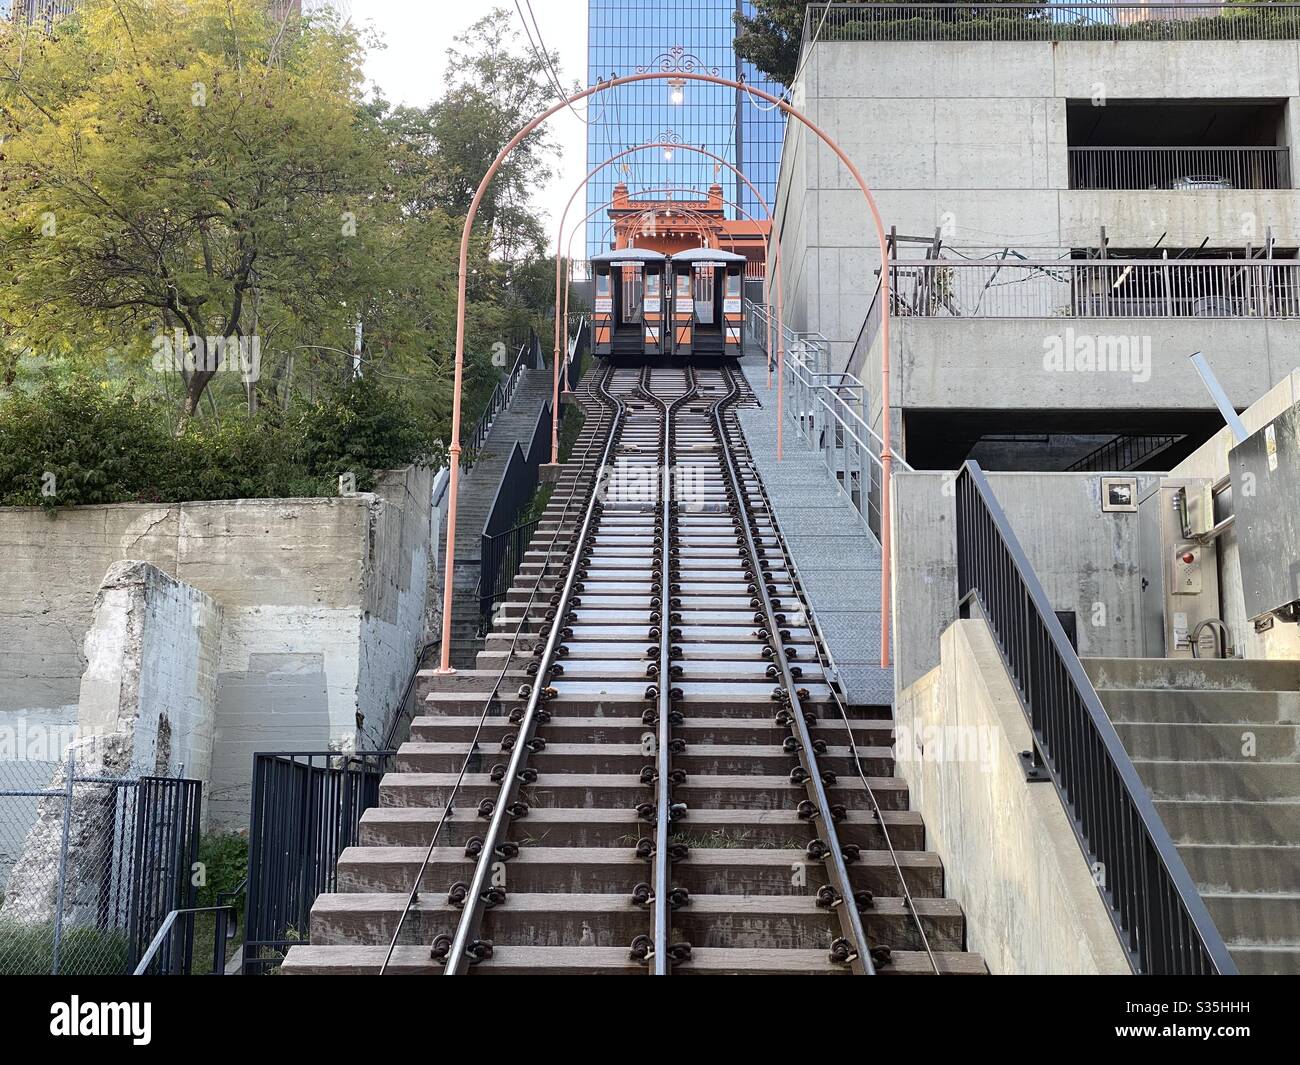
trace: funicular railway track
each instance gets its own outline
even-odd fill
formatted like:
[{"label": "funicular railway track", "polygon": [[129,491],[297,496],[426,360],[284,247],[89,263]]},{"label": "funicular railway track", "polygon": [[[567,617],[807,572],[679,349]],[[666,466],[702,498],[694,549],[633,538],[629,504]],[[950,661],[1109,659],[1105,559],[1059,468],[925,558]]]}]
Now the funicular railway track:
[{"label": "funicular railway track", "polygon": [[910,974],[983,972],[982,959],[964,951],[964,920],[957,904],[943,897],[943,871],[893,769],[888,710],[846,707],[828,673],[822,645],[732,410],[747,399],[741,375],[732,369],[596,368],[582,382],[585,427],[474,670],[427,679],[426,707],[381,789],[381,805],[364,815],[360,841],[339,860],[338,893],[321,896],[312,912],[311,945],[292,948],[283,970],[293,973],[705,973]]}]

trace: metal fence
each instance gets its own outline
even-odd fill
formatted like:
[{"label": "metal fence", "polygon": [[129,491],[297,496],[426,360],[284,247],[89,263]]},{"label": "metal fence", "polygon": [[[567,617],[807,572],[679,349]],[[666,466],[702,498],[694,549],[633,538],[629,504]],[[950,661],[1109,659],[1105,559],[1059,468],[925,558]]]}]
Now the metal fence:
[{"label": "metal fence", "polygon": [[509,407],[524,370],[543,366],[543,359],[539,338],[531,331],[528,338],[520,343],[516,350],[516,356],[510,370],[497,384],[483,412],[474,428],[465,441],[461,459],[461,470],[466,473],[472,468],[494,420],[499,413]]},{"label": "metal fence", "polygon": [[[786,413],[800,437],[819,453],[821,460],[842,493],[875,537],[880,538],[881,520],[882,437],[866,421],[870,414],[868,387],[853,374],[823,370],[829,361],[829,343],[819,334],[800,334],[777,326],[767,306],[747,301],[746,318],[753,342],[764,351],[769,324],[775,337],[779,332],[786,344],[783,364]],[[896,469],[911,469],[904,459],[894,451]]]},{"label": "metal fence", "polygon": [[254,755],[243,970],[245,975],[259,975],[274,971],[291,945],[309,941],[310,909],[319,894],[336,890],[336,863],[343,850],[356,842],[361,814],[379,803],[379,782],[392,765],[395,752],[262,752]]},{"label": "metal fence", "polygon": [[912,4],[836,3],[807,5],[802,44],[814,42],[1003,41],[1109,41],[1290,40],[1300,39],[1300,4],[1290,3],[1128,3],[1052,3]]},{"label": "metal fence", "polygon": [[[779,323],[772,306],[746,298],[744,304],[745,347],[748,352],[768,352],[769,367],[775,368],[778,355],[777,346],[779,341],[788,355],[817,372],[829,371],[830,367],[830,342],[819,332],[795,331],[784,323]],[[771,339],[771,352],[768,351],[769,335]]]},{"label": "metal fence", "polygon": [[486,632],[494,604],[506,596],[541,517],[531,515],[521,522],[519,518],[539,488],[538,467],[549,458],[552,415],[551,403],[547,401],[543,405],[526,451],[518,442],[512,448],[483,528],[480,546],[480,575],[478,585],[481,625]]},{"label": "metal fence", "polygon": [[567,370],[569,391],[576,391],[585,369],[590,352],[591,329],[589,317],[585,314],[577,319],[576,330],[571,340]]},{"label": "metal fence", "polygon": [[1034,746],[1025,767],[1031,779],[1049,778],[1054,783],[1134,970],[1142,974],[1206,975],[1235,973],[1235,966],[1168,833],[984,475],[977,463],[967,462],[955,484],[958,594],[963,616],[970,616],[976,603],[993,634],[1028,721]]},{"label": "metal fence", "polygon": [[201,783],[197,780],[110,774],[83,766],[74,756],[63,762],[0,761],[0,975],[129,975],[171,909],[194,904],[193,868],[199,860]]},{"label": "metal fence", "polygon": [[1123,471],[1132,469],[1176,443],[1182,437],[1168,434],[1123,434],[1107,442],[1066,467],[1068,472],[1088,472]]},{"label": "metal fence", "polygon": [[892,260],[893,316],[992,318],[1290,318],[1300,315],[1300,264],[1293,260],[1261,259],[1179,259],[1035,260],[1009,257],[988,259]]},{"label": "metal fence", "polygon": [[1068,148],[1069,188],[1081,190],[1162,189],[1186,191],[1242,189],[1285,189],[1291,186],[1290,152],[1288,147],[1130,147],[1090,146]]}]

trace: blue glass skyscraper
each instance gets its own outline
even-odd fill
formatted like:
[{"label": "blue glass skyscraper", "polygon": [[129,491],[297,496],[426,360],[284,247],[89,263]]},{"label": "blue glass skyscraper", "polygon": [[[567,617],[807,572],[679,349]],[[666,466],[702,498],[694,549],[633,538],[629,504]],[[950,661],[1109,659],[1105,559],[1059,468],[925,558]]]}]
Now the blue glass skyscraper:
[{"label": "blue glass skyscraper", "polygon": [[[588,166],[593,168],[617,152],[634,145],[663,140],[704,147],[739,167],[771,205],[774,201],[785,122],[780,110],[730,87],[689,81],[675,88],[665,79],[623,86],[592,98],[588,112]],[[777,96],[785,90],[735,55],[735,13],[753,14],[751,0],[589,0],[588,84],[669,64],[694,64],[699,71],[746,82]],[[758,219],[765,215],[755,197],[732,172],[693,152],[677,151],[668,162],[661,151],[646,151],[625,158],[597,175],[588,185],[587,210],[591,211],[610,201],[614,184],[627,181],[633,194],[684,185],[704,196],[710,183],[722,184],[727,197]],[[609,246],[608,219],[598,212],[587,224],[587,250],[591,255]],[[745,217],[730,208],[729,217]]]}]

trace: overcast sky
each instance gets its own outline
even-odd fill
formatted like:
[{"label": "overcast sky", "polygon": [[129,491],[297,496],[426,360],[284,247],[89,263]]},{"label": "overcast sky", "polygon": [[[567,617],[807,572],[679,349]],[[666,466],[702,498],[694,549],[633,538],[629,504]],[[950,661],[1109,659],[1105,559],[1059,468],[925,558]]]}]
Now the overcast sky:
[{"label": "overcast sky", "polygon": [[[454,37],[496,6],[506,9],[519,26],[514,0],[351,0],[352,18],[359,26],[370,22],[383,38],[386,48],[372,53],[365,71],[390,102],[424,106],[440,95],[445,66],[445,52]],[[587,20],[586,0],[530,0],[547,48],[560,54],[560,77],[566,85],[576,80],[585,84]],[[567,109],[550,120],[550,127],[564,154],[558,162],[559,174],[542,196],[541,207],[548,213],[552,230],[571,192],[586,174],[586,126]],[[570,222],[582,217],[575,206]]]}]

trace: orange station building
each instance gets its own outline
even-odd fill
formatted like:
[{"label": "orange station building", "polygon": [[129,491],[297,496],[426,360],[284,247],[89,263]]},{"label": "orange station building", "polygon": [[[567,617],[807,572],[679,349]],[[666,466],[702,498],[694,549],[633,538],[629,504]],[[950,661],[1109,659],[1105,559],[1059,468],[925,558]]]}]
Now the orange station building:
[{"label": "orange station building", "polygon": [[677,252],[704,246],[717,248],[746,256],[746,278],[756,280],[763,279],[765,254],[770,228],[769,220],[731,219],[726,217],[722,185],[710,185],[707,199],[677,199],[633,198],[625,182],[614,186],[611,205],[608,211],[614,230],[613,251],[633,247],[654,250],[670,256]]}]

